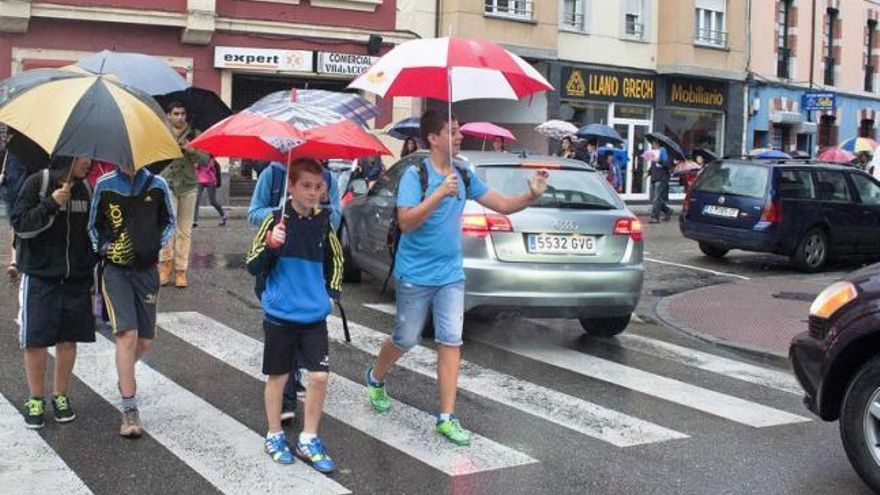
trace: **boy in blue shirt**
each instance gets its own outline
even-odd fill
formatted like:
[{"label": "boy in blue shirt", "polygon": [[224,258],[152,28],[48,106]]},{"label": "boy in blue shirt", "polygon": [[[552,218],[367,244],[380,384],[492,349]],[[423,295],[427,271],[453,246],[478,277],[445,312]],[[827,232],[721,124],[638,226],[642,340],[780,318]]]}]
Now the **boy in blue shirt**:
[{"label": "boy in blue shirt", "polygon": [[[385,342],[373,367],[367,369],[365,374],[368,396],[373,408],[379,412],[387,412],[391,406],[384,384],[387,373],[403,354],[418,344],[429,308],[433,305],[433,319],[438,352],[438,377],[440,392],[440,409],[436,426],[437,432],[458,445],[469,445],[470,433],[462,427],[454,414],[464,313],[464,276],[461,246],[461,218],[466,200],[471,199],[490,209],[502,214],[512,214],[527,207],[543,194],[546,188],[547,171],[539,169],[529,181],[529,192],[517,196],[507,197],[491,190],[468,168],[450,163],[450,156],[459,153],[462,139],[457,120],[447,114],[429,110],[421,118],[422,141],[429,144],[430,154],[424,164],[428,174],[428,188],[423,193],[416,166],[404,172],[399,185],[397,201],[398,221],[402,233],[396,256],[395,266],[397,310],[392,337]],[[468,187],[460,176],[468,173]]]},{"label": "boy in blue shirt", "polygon": [[265,274],[266,285],[261,297],[261,303],[264,310],[264,335],[263,373],[268,375],[265,391],[265,406],[269,428],[264,447],[274,461],[287,465],[295,461],[281,426],[283,392],[295,358],[308,372],[308,385],[304,402],[304,425],[295,447],[295,455],[322,472],[332,472],[336,467],[316,434],[326,394],[329,368],[329,348],[326,318],[331,311],[331,300],[338,300],[341,292],[343,258],[341,246],[330,225],[329,210],[318,208],[325,186],[320,163],[307,157],[292,161],[288,187],[289,197],[283,216],[280,209],[264,218],[247,258],[248,270],[253,274]]}]

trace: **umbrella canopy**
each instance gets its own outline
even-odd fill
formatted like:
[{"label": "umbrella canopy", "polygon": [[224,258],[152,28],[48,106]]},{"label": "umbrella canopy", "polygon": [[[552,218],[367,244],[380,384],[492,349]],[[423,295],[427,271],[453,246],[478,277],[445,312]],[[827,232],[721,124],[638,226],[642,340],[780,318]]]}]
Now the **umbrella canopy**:
[{"label": "umbrella canopy", "polygon": [[190,142],[191,146],[201,149],[215,156],[222,156],[286,162],[291,158],[307,156],[318,159],[352,159],[391,153],[381,142],[358,125],[336,113],[325,109],[293,102],[277,105],[258,103],[222,121],[206,131]]},{"label": "umbrella canopy", "polygon": [[786,153],[779,150],[767,148],[757,148],[752,150],[748,154],[749,157],[759,159],[789,159],[792,157]]},{"label": "umbrella canopy", "polygon": [[519,57],[489,40],[457,38],[414,39],[399,45],[381,58],[366,72],[353,81],[348,87],[368,91],[383,97],[394,96],[426,97],[449,102],[486,98],[503,99],[519,99],[536,92],[546,91],[554,89],[537,70]]},{"label": "umbrella canopy", "polygon": [[856,159],[856,155],[848,151],[839,148],[829,147],[824,150],[818,155],[818,159],[824,161],[836,163],[849,163]]},{"label": "umbrella canopy", "polygon": [[708,150],[704,148],[697,148],[699,149],[694,149],[691,153],[693,159],[696,159],[697,156],[702,156],[705,162],[707,163],[715,161],[719,158],[713,151]]},{"label": "umbrella canopy", "polygon": [[552,139],[560,140],[565,137],[574,135],[578,129],[575,125],[565,121],[559,120],[550,120],[539,125],[535,128],[536,132]]},{"label": "umbrella canopy", "polygon": [[617,132],[612,128],[606,125],[593,123],[595,124],[589,124],[578,129],[576,133],[577,137],[590,140],[596,140],[599,145],[610,142],[615,143],[621,143],[624,141]]},{"label": "umbrella canopy", "polygon": [[170,102],[177,101],[182,102],[187,111],[187,120],[194,129],[204,130],[233,114],[231,110],[214,92],[201,88],[191,87],[182,91],[178,91],[154,97],[164,109]]},{"label": "umbrella canopy", "polygon": [[0,121],[32,140],[52,156],[80,156],[113,163],[129,170],[136,170],[148,164],[181,156],[180,148],[168,128],[164,113],[152,97],[138,90],[123,85],[110,77],[72,71],[53,69],[37,69],[0,81]]},{"label": "umbrella canopy", "polygon": [[839,144],[839,148],[853,153],[868,152],[873,154],[878,146],[878,143],[872,139],[864,137],[855,137],[846,140]]},{"label": "umbrella canopy", "polygon": [[666,147],[668,151],[677,155],[681,159],[687,159],[681,147],[673,140],[664,134],[657,132],[646,133],[645,138],[651,141],[655,141]]},{"label": "umbrella canopy", "polygon": [[411,117],[402,120],[393,125],[387,132],[390,136],[399,139],[404,140],[408,138],[420,139],[420,117]]},{"label": "umbrella canopy", "polygon": [[673,173],[678,174],[684,174],[695,171],[699,170],[703,167],[697,163],[688,159],[677,164],[674,168]]},{"label": "umbrella canopy", "polygon": [[137,53],[116,52],[104,50],[98,53],[85,57],[75,64],[79,67],[96,74],[114,74],[121,82],[151,95],[161,95],[186,89],[190,85],[179,73],[161,59],[153,56]]},{"label": "umbrella canopy", "polygon": [[498,137],[507,140],[514,141],[516,138],[510,131],[504,128],[488,122],[471,122],[460,127],[460,132],[464,135],[484,139],[492,139]]},{"label": "umbrella canopy", "polygon": [[272,93],[258,100],[253,106],[262,105],[284,105],[290,102],[294,102],[315,107],[328,109],[364,127],[368,126],[368,121],[381,113],[380,109],[375,105],[371,103],[357,93],[342,93],[323,90],[308,90],[291,89]]}]

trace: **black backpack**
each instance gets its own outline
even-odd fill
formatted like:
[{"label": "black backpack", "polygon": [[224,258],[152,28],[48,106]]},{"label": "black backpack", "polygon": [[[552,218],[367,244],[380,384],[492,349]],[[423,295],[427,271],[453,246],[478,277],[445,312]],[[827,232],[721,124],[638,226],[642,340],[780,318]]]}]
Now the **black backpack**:
[{"label": "black backpack", "polygon": [[[396,256],[397,250],[402,233],[399,224],[397,207],[395,206],[390,225],[386,237],[386,246],[391,257],[391,263],[382,288],[381,295],[385,293],[396,264]],[[421,200],[424,201],[428,187],[428,173],[425,162],[421,160],[414,165],[417,169],[421,190]],[[453,162],[454,167],[462,179],[465,186],[465,190],[466,198],[470,188],[470,177],[467,169]]]}]

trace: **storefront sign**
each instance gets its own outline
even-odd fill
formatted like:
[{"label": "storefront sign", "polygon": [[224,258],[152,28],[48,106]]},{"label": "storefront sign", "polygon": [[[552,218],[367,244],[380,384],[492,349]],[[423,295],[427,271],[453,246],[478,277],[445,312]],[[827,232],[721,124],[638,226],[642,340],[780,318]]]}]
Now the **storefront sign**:
[{"label": "storefront sign", "polygon": [[217,46],[215,50],[214,67],[224,69],[244,69],[254,71],[287,72],[314,72],[313,52],[301,50],[285,50],[239,47],[229,47]]},{"label": "storefront sign", "polygon": [[655,77],[646,75],[564,67],[563,72],[564,85],[561,97],[571,99],[600,100],[639,103],[649,103],[654,101],[655,95]]},{"label": "storefront sign", "polygon": [[667,101],[669,105],[682,107],[703,108],[721,110],[725,109],[726,97],[726,85],[719,82],[684,79],[670,79],[667,84]]},{"label": "storefront sign", "polygon": [[379,57],[344,53],[330,52],[318,52],[318,73],[338,75],[343,75],[355,77],[362,74],[377,61]]},{"label": "storefront sign", "polygon": [[803,95],[801,104],[802,110],[811,111],[821,111],[828,110],[832,111],[836,109],[836,94],[825,92],[808,92]]}]

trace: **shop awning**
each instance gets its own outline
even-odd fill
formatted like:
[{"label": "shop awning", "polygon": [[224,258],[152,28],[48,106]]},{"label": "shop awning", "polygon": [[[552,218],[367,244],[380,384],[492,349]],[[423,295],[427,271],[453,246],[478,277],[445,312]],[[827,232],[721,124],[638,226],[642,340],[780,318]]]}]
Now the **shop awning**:
[{"label": "shop awning", "polygon": [[799,124],[804,121],[804,117],[801,113],[792,111],[772,110],[769,114],[769,121],[776,124],[783,124],[790,125]]}]

